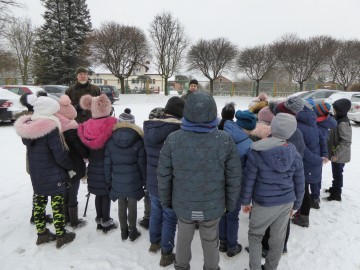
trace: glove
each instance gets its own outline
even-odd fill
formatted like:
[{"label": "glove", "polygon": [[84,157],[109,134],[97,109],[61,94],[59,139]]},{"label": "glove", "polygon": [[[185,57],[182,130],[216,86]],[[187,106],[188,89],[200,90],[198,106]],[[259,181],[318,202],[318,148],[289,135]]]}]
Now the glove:
[{"label": "glove", "polygon": [[76,172],[72,170],[68,172],[68,173],[71,179],[72,178],[73,178],[74,175],[75,177],[76,173]]},{"label": "glove", "polygon": [[110,193],[111,187],[112,189],[112,184],[111,183],[107,183],[106,186],[107,189]]}]

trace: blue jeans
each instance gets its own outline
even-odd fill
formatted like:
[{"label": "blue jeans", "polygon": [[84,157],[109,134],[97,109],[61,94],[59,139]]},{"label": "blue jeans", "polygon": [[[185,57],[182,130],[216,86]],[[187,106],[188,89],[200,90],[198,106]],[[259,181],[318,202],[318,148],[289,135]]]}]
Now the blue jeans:
[{"label": "blue jeans", "polygon": [[175,236],[177,221],[177,217],[173,209],[169,208],[162,208],[159,198],[155,197],[150,194],[151,207],[150,220],[149,227],[150,241],[153,244],[160,242],[161,246],[163,252],[169,252],[173,250],[174,246]]},{"label": "blue jeans", "polygon": [[333,162],[331,163],[332,167],[332,174],[333,176],[332,187],[336,190],[341,192],[341,190],[343,186],[343,174],[345,163],[337,163]]},{"label": "blue jeans", "polygon": [[239,213],[241,208],[240,199],[238,199],[235,210],[231,212],[228,212],[223,215],[220,220],[219,227],[219,240],[227,243],[227,250],[230,251],[236,248],[238,243],[238,239],[239,221]]}]

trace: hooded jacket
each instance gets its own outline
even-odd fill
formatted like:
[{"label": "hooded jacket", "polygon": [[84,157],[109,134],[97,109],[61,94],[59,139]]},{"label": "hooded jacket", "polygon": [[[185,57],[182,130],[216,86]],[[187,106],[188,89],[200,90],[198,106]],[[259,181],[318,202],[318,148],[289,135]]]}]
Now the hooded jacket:
[{"label": "hooded jacket", "polygon": [[31,115],[24,115],[16,120],[14,127],[17,133],[22,139],[24,145],[26,146],[29,165],[29,171],[35,195],[49,196],[63,194],[67,188],[66,183],[70,178],[68,172],[74,168],[71,160],[60,137],[59,129],[54,121],[45,118],[43,119],[31,120]]},{"label": "hooded jacket", "polygon": [[110,198],[114,201],[120,198],[124,198],[128,197],[140,200],[144,195],[143,187],[145,183],[146,175],[146,156],[143,141],[143,132],[140,127],[128,122],[119,122],[114,127],[113,133],[105,148],[104,170],[105,174],[106,182],[111,185]]},{"label": "hooded jacket", "polygon": [[84,123],[79,125],[78,130],[78,134],[82,142],[89,150],[89,156],[88,173],[87,171],[88,179],[88,189],[90,193],[100,196],[109,194],[107,189],[104,171],[104,158],[105,146],[107,142],[110,138],[112,134],[113,128],[117,121],[117,119],[113,117],[103,117],[105,118],[90,119]]},{"label": "hooded jacket", "polygon": [[249,205],[252,200],[262,206],[267,207],[275,206],[294,202],[293,210],[300,209],[304,193],[304,175],[302,159],[300,155],[293,144],[283,141],[279,144],[274,145],[274,140],[280,143],[280,139],[272,137],[258,141],[253,143],[248,154],[248,159],[245,167],[241,189],[240,198],[242,205]]}]

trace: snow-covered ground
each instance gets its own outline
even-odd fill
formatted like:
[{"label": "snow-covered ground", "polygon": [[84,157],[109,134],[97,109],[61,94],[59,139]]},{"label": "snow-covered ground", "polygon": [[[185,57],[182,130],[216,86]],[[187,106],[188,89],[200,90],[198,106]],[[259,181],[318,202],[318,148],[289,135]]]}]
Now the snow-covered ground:
[{"label": "snow-covered ground", "polygon": [[[142,236],[134,242],[126,241],[122,242],[119,229],[107,235],[96,231],[94,201],[94,196],[91,196],[86,219],[89,223],[86,227],[76,230],[76,239],[72,243],[57,251],[54,243],[36,246],[36,233],[35,226],[29,224],[32,200],[32,189],[30,180],[25,170],[25,147],[15,132],[11,123],[0,123],[0,161],[1,167],[0,188],[0,269],[8,270],[27,269],[84,269],[88,270],[97,269],[118,269],[125,270],[159,269],[160,254],[151,254],[147,251],[150,246],[148,232],[140,227]],[[288,253],[281,258],[279,270],[296,270],[305,269],[312,270],[325,269],[329,270],[342,269],[346,270],[360,269],[360,213],[359,209],[360,197],[359,167],[360,161],[359,155],[360,143],[360,126],[353,125],[352,161],[345,166],[343,197],[343,202],[321,202],[321,210],[312,210],[310,218],[310,228],[303,228],[292,225],[288,249]],[[161,95],[120,95],[120,100],[114,104],[117,116],[127,107],[131,108],[137,124],[141,126],[153,107],[164,107],[169,97]],[[220,265],[221,269],[244,269],[248,267],[248,253],[243,250],[240,254],[232,258],[228,258],[225,254],[221,254]],[[202,269],[203,257],[198,232],[196,232],[192,246],[193,256],[191,263],[192,270]],[[229,101],[235,101],[237,109],[246,109],[251,97],[215,97],[219,114],[224,104]],[[239,240],[243,247],[247,246],[248,216],[241,213],[240,219]],[[79,207],[81,216],[85,206],[87,190],[86,184],[82,182],[79,193]],[[323,170],[323,187],[328,187],[331,183],[331,164],[326,164]],[[112,203],[111,216],[117,221],[117,203]],[[138,206],[138,219],[143,217],[143,201],[139,201]],[[46,212],[51,213],[50,203]],[[54,232],[54,227],[50,224],[49,228]],[[172,265],[165,269],[173,269]]]}]

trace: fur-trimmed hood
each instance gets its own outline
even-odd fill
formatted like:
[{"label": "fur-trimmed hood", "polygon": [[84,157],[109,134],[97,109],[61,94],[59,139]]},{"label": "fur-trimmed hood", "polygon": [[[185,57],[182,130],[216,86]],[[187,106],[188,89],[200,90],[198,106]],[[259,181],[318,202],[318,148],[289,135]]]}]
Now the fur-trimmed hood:
[{"label": "fur-trimmed hood", "polygon": [[113,128],[114,131],[112,135],[112,139],[116,145],[123,148],[130,147],[134,144],[140,139],[143,139],[144,135],[144,134],[141,128],[136,125],[129,122],[118,122]]},{"label": "fur-trimmed hood", "polygon": [[179,129],[180,129],[181,124],[180,120],[173,117],[163,117],[165,118],[156,119],[156,118],[149,120],[144,121],[143,127],[146,134],[146,140],[151,144],[156,144],[163,143],[167,137],[170,133]]},{"label": "fur-trimmed hood", "polygon": [[261,139],[268,137],[271,133],[271,127],[268,125],[264,123],[260,122],[258,122],[255,129],[251,131],[250,135],[253,136],[255,136]]},{"label": "fur-trimmed hood", "polygon": [[106,118],[91,119],[79,125],[78,130],[78,134],[80,138],[84,145],[85,145],[91,149],[99,149],[103,148],[111,136],[113,131],[113,128],[117,121],[117,119],[113,117],[104,117]]},{"label": "fur-trimmed hood", "polygon": [[23,115],[17,119],[14,125],[16,132],[21,138],[28,139],[37,139],[43,137],[48,134],[52,132],[53,130],[57,129],[57,123],[47,118],[41,119],[31,120],[31,115]]}]

